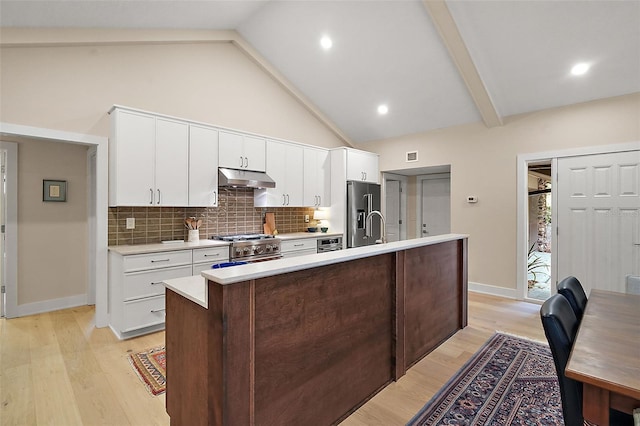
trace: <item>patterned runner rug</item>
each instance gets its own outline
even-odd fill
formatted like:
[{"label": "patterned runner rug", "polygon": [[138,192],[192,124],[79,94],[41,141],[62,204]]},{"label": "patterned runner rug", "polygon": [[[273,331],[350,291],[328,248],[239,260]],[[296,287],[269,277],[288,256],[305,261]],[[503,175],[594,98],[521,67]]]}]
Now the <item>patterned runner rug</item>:
[{"label": "patterned runner rug", "polygon": [[496,333],[438,392],[409,422],[408,426],[432,425],[563,425],[563,420],[560,392],[552,355],[548,345],[500,333]]},{"label": "patterned runner rug", "polygon": [[152,395],[158,395],[166,392],[166,355],[165,346],[159,347],[128,355],[129,362],[138,376]]}]

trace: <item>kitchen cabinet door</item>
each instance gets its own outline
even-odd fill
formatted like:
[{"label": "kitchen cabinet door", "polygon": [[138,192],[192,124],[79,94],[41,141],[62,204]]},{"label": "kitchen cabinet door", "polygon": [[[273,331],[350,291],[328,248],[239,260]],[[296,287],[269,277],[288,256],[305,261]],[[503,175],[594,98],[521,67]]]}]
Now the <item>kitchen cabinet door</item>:
[{"label": "kitchen cabinet door", "polygon": [[246,165],[244,169],[258,171],[266,171],[266,143],[265,139],[246,135],[244,138],[244,155],[246,159]]},{"label": "kitchen cabinet door", "polygon": [[330,157],[327,150],[310,148],[304,148],[304,188],[303,192],[304,196],[303,202],[305,206],[313,207],[322,206],[330,206]]},{"label": "kitchen cabinet door", "polygon": [[225,132],[226,131],[219,131],[219,166],[222,167],[234,169],[240,169],[244,168],[244,138],[241,134]]},{"label": "kitchen cabinet door", "polygon": [[154,179],[154,172],[155,160],[154,156],[155,144],[155,117],[127,111],[113,110],[111,120],[111,136],[109,154],[110,171],[109,176],[109,202],[111,206],[123,205],[130,206],[148,206],[153,204],[155,186]]},{"label": "kitchen cabinet door", "polygon": [[190,125],[189,142],[189,206],[214,207],[218,205],[218,133],[217,129],[194,125]]},{"label": "kitchen cabinet door", "polygon": [[155,172],[155,206],[188,206],[189,176],[189,128],[188,123],[156,118]]},{"label": "kitchen cabinet door", "polygon": [[353,150],[347,150],[347,180],[362,181],[374,183],[378,183],[379,165],[378,166],[379,159],[377,154]]},{"label": "kitchen cabinet door", "polygon": [[303,149],[301,146],[273,141],[267,141],[266,148],[266,173],[276,182],[276,187],[268,189],[257,189],[254,193],[254,205],[257,207],[298,207],[303,205]]},{"label": "kitchen cabinet door", "polygon": [[265,139],[239,133],[233,133],[224,131],[220,131],[219,138],[219,161],[220,167],[236,169],[242,169],[258,171],[265,171],[266,164]]}]

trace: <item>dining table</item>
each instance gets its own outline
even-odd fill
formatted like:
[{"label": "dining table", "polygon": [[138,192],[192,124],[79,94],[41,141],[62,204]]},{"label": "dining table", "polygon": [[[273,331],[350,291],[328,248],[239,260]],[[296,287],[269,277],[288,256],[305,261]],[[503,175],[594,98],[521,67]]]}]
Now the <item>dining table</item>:
[{"label": "dining table", "polygon": [[585,311],[578,330],[565,371],[567,377],[583,383],[583,416],[585,420],[597,425],[604,426],[609,425],[609,408],[631,414],[634,408],[640,408],[640,295],[592,289],[589,295]]}]

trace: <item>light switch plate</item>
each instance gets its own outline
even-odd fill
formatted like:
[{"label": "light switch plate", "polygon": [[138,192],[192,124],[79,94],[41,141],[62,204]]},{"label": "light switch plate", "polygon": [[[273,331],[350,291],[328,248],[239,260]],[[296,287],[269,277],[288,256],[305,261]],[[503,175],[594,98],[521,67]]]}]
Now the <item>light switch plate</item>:
[{"label": "light switch plate", "polygon": [[135,229],[135,218],[126,218],[126,229]]},{"label": "light switch plate", "polygon": [[309,222],[309,215],[304,215],[304,222],[307,223]]}]

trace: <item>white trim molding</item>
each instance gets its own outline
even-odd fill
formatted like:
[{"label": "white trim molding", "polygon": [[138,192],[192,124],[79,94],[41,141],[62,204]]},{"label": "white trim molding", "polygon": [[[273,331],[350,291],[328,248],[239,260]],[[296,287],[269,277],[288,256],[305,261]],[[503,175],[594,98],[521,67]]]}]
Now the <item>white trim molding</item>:
[{"label": "white trim molding", "polygon": [[86,294],[79,295],[47,300],[19,305],[17,308],[17,312],[19,317],[30,315],[43,313],[80,306],[87,304],[87,298]]},{"label": "white trim molding", "polygon": [[516,296],[516,289],[510,288],[501,287],[485,284],[468,281],[468,290],[473,292],[491,295],[513,299],[518,299]]},{"label": "white trim molding", "polygon": [[6,288],[6,309],[4,313],[5,317],[10,318],[18,316],[17,311],[17,286],[18,244],[17,207],[17,175],[18,153],[17,143],[0,141],[0,149],[7,151],[6,176],[6,192],[5,247],[6,253],[3,271],[4,277],[3,283]]},{"label": "white trim molding", "polygon": [[[517,155],[517,231],[516,239],[517,263],[516,298],[520,300],[526,300],[527,277],[528,227],[527,219],[528,215],[528,196],[527,183],[528,163],[549,160],[552,164],[552,206],[558,206],[557,194],[556,167],[558,157],[559,158],[640,150],[640,141],[625,143],[585,147],[554,151],[522,154]],[[557,262],[557,240],[553,237],[552,246],[552,286],[555,286]],[[552,214],[552,235],[556,235],[557,217],[554,208]]]},{"label": "white trim molding", "polygon": [[[12,140],[25,138],[95,146],[96,150],[96,163],[95,178],[96,204],[95,233],[94,237],[95,247],[95,265],[94,276],[96,301],[95,320],[96,327],[106,327],[109,321],[108,314],[108,284],[107,269],[108,239],[108,138],[103,137],[29,126],[0,122],[0,138],[6,138]],[[24,305],[17,305],[17,279],[13,288],[7,287],[7,299],[15,297],[14,313],[10,311],[10,304],[7,302],[7,317],[12,314],[20,315],[24,312],[36,312],[33,310],[48,309],[60,309],[87,304],[87,295],[75,296],[70,298],[56,299]],[[17,248],[17,216],[16,214],[15,227],[16,240],[13,246]],[[17,196],[13,205],[17,206]],[[77,303],[70,307],[69,303]],[[8,204],[12,203],[8,199]]]}]

